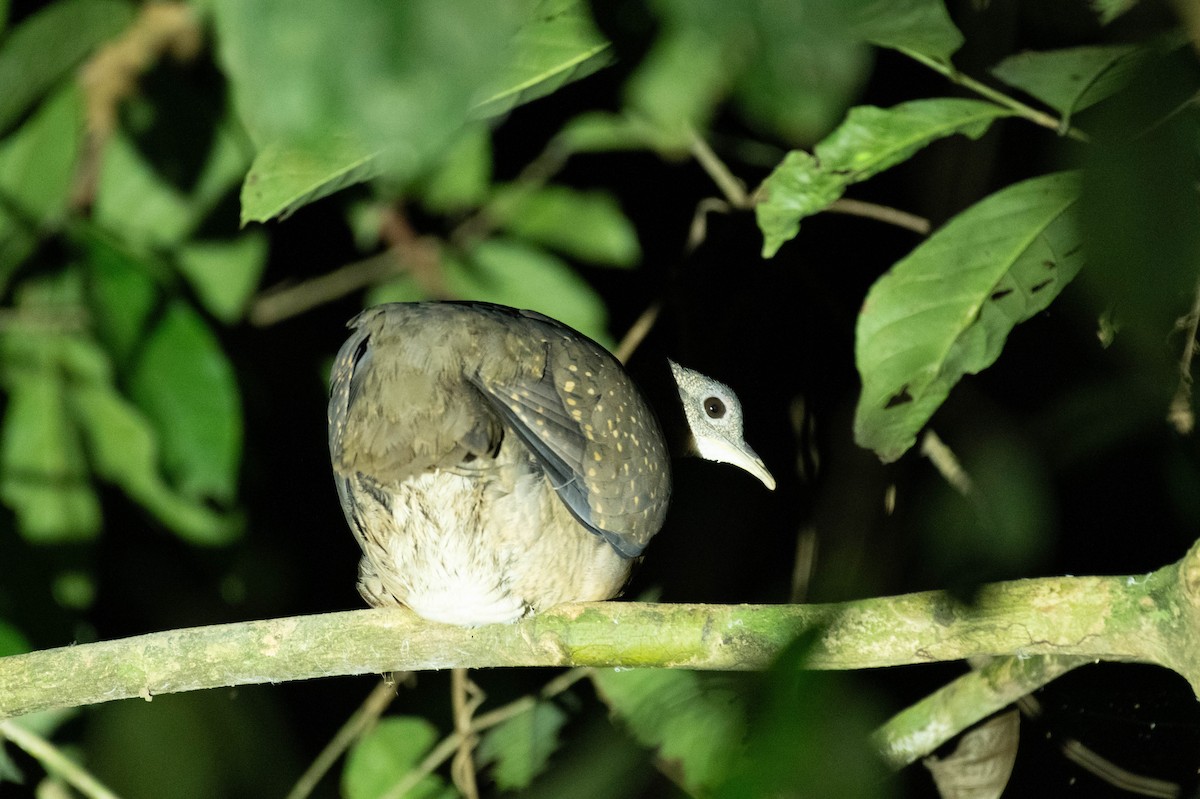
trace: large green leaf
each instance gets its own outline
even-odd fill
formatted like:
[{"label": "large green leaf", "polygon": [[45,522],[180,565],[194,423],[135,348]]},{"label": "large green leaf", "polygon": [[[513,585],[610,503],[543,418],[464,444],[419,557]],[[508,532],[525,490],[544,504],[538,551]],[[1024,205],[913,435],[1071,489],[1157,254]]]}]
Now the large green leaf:
[{"label": "large green leaf", "polygon": [[585,77],[612,63],[611,45],[597,32],[583,0],[537,0],[531,12],[514,37],[514,57],[509,67],[484,94],[484,99],[474,104],[473,113],[482,117],[500,115],[519,105],[552,93],[568,83]]},{"label": "large green leaf", "polygon": [[437,740],[437,731],[430,723],[420,718],[407,716],[385,718],[361,738],[350,751],[342,775],[342,795],[347,799],[449,799],[458,795],[436,775],[425,776],[410,790],[400,794],[393,793],[393,789],[411,772]]},{"label": "large green leaf", "polygon": [[1146,51],[1140,47],[1129,45],[1089,46],[1042,52],[1025,52],[1006,58],[990,70],[994,75],[1009,84],[1025,91],[1058,111],[1063,117],[1063,124],[1067,125],[1072,115],[1106,98],[1127,85],[1134,72],[1145,61]]},{"label": "large green leaf", "polygon": [[723,781],[740,755],[746,730],[745,710],[737,694],[727,683],[730,677],[678,670],[628,669],[623,670],[597,669],[592,676],[598,691],[615,716],[619,718],[641,744],[656,750],[658,758],[677,782],[693,795],[707,795]]},{"label": "large green leaf", "polygon": [[733,98],[737,106],[752,124],[794,144],[810,145],[833,128],[859,93],[869,74],[872,59],[870,48],[853,34],[853,28],[842,16],[837,3],[827,5],[819,1],[815,3],[788,3],[760,2],[749,4],[750,16],[759,53],[747,60],[734,88]]},{"label": "large green leaf", "polygon": [[161,436],[163,466],[181,492],[192,499],[213,499],[228,505],[235,495],[242,442],[241,410],[235,375],[217,340],[200,316],[181,300],[171,300],[147,336],[129,382],[133,398],[154,423]]},{"label": "large green leaf", "polygon": [[906,102],[888,109],[866,106],[852,109],[843,123],[816,146],[812,155],[802,151],[791,151],[763,184],[756,210],[757,222],[764,236],[763,257],[772,257],[782,245],[798,233],[800,220],[824,209],[841,196],[850,184],[863,181],[910,158],[917,151],[940,138],[956,134],[978,139],[998,117],[1010,116],[1012,112],[991,103],[966,99],[939,98]]},{"label": "large green leaf", "polygon": [[133,15],[132,5],[122,0],[58,0],[26,19],[8,34],[0,48],[0,126],[0,133],[4,132],[29,108],[63,78],[67,76],[97,45],[114,36],[128,24]]},{"label": "large green leaf", "polygon": [[520,185],[506,185],[498,188],[489,206],[502,228],[513,234],[586,261],[617,266],[633,266],[641,256],[636,230],[610,194],[599,191],[583,192],[561,186],[531,188]]},{"label": "large green leaf", "polygon": [[732,96],[751,123],[785,139],[807,143],[824,133],[840,117],[865,78],[869,63],[869,51],[852,31],[845,5],[824,0],[812,3],[782,4],[766,0],[730,3],[713,0],[660,0],[661,34],[627,85],[627,100],[633,111],[661,129],[659,137],[670,144],[661,150],[687,151],[694,130],[703,130],[721,101]]},{"label": "large green leaf", "polygon": [[856,358],[863,385],[855,420],[855,439],[861,446],[874,450],[885,462],[897,459],[913,444],[915,437],[961,377],[981,371],[996,360],[1012,327],[1047,307],[1082,266],[1082,246],[1075,210],[1080,191],[1079,174],[1067,172],[1038,177],[1007,187],[959,214],[878,280],[868,293],[857,323]]},{"label": "large green leaf", "polygon": [[[219,0],[212,6],[219,38],[219,57],[231,84],[238,111],[257,146],[302,153],[324,167],[319,173],[304,169],[302,180],[288,179],[294,165],[258,162],[251,176],[259,185],[274,184],[266,199],[245,204],[244,219],[264,219],[320,197],[362,170],[366,159],[391,180],[408,181],[424,171],[469,118],[473,104],[510,61],[512,37],[518,22],[511,4],[482,0],[465,0],[451,4],[433,0],[349,0],[334,4],[319,0]],[[343,140],[353,144],[348,148],[329,144]],[[340,163],[330,157],[330,152],[346,156]],[[248,179],[246,191],[259,191]]]},{"label": "large green leaf", "polygon": [[507,791],[528,787],[536,777],[546,769],[549,759],[559,746],[558,732],[566,721],[566,714],[552,702],[539,701],[527,710],[489,730],[481,740],[477,755],[480,766],[492,764],[492,775],[499,789]]},{"label": "large green leaf", "polygon": [[14,269],[32,253],[39,237],[57,226],[66,211],[79,148],[83,109],[79,91],[72,84],[47,100],[25,124],[0,145],[0,290],[5,287]]}]

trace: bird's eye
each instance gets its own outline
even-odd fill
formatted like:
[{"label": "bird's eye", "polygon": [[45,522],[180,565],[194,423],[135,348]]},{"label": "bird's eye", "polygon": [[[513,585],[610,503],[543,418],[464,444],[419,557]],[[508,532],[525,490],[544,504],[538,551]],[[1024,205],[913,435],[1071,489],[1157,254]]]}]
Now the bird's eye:
[{"label": "bird's eye", "polygon": [[726,407],[722,400],[714,396],[710,396],[704,400],[703,405],[705,411],[710,418],[717,419],[722,418],[726,412]]}]

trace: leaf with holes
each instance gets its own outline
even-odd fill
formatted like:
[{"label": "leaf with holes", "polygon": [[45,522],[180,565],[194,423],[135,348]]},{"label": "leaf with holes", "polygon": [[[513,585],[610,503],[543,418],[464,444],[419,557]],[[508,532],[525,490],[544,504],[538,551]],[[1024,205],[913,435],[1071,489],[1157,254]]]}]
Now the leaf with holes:
[{"label": "leaf with holes", "polygon": [[977,373],[997,360],[1011,328],[1047,307],[1082,266],[1083,256],[1076,209],[1080,191],[1079,173],[1063,172],[1035,178],[1007,187],[963,211],[874,283],[859,315],[856,334],[856,359],[863,386],[855,417],[855,439],[861,446],[874,450],[886,463],[897,459],[914,443],[915,437],[963,375]]},{"label": "leaf with holes", "polygon": [[938,98],[906,102],[887,109],[864,105],[851,109],[843,123],[815,147],[812,155],[802,151],[792,151],[763,183],[756,211],[758,225],[764,237],[763,257],[772,257],[782,245],[798,233],[801,220],[826,208],[840,197],[849,185],[863,181],[906,160],[922,148],[941,138],[956,134],[978,139],[998,117],[1012,116],[1012,112],[991,103],[967,99]]}]

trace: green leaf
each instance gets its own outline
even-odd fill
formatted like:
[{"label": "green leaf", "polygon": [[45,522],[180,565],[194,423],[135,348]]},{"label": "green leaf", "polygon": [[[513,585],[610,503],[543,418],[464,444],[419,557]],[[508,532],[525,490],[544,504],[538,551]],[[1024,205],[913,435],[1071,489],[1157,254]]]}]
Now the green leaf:
[{"label": "green leaf", "polygon": [[425,207],[433,212],[446,214],[459,212],[483,204],[490,186],[492,174],[492,151],[489,131],[482,123],[468,126],[444,155],[441,161],[430,175],[424,178],[417,190]]},{"label": "green leaf", "polygon": [[447,263],[446,280],[453,296],[469,299],[483,299],[511,306],[536,310],[557,319],[604,344],[609,338],[606,331],[607,313],[603,302],[593,289],[566,264],[559,259],[541,250],[508,239],[491,239],[476,246],[469,255],[469,264]]},{"label": "green leaf", "polygon": [[728,92],[732,77],[723,53],[724,43],[720,36],[698,27],[686,27],[663,33],[626,84],[626,101],[638,115],[650,121],[659,131],[658,138],[665,146],[660,149],[667,152],[687,152],[691,139],[691,130],[706,128],[717,104]]},{"label": "green leaf", "polygon": [[227,118],[216,122],[212,144],[194,185],[185,192],[165,178],[124,133],[118,131],[107,143],[93,204],[93,219],[102,226],[118,234],[130,244],[144,248],[173,248],[190,236],[212,210],[241,179],[248,165],[247,145]]},{"label": "green leaf", "polygon": [[735,766],[713,795],[718,799],[747,799],[751,797],[852,797],[856,799],[881,799],[894,793],[894,788],[870,741],[870,733],[883,721],[882,705],[849,676],[809,669],[809,651],[819,633],[802,636],[781,653],[767,674],[751,676],[745,702],[750,709],[747,734]]},{"label": "green leaf", "polygon": [[236,381],[231,367],[216,338],[198,314],[181,300],[172,300],[145,341],[130,380],[131,395],[152,421],[160,434],[163,466],[179,490],[190,499],[214,499],[226,505],[234,501],[242,444],[241,410]]},{"label": "green leaf", "polygon": [[447,250],[442,253],[441,270],[437,277],[442,284],[437,291],[407,275],[377,286],[367,293],[367,300],[370,305],[386,302],[408,302],[450,297],[456,299],[485,301],[538,311],[571,326],[610,349],[613,345],[606,329],[607,313],[603,302],[593,289],[557,257],[523,243],[507,239],[492,239],[480,243],[463,258]]},{"label": "green leaf", "polygon": [[23,634],[12,624],[0,618],[0,657],[29,652],[32,648]]},{"label": "green leaf", "polygon": [[[101,527],[101,509],[92,487],[83,443],[72,421],[68,399],[70,376],[65,362],[70,341],[66,334],[32,328],[0,334],[0,363],[5,391],[8,397],[0,440],[0,498],[15,512],[20,532],[31,542],[42,543],[83,540],[96,536]],[[27,312],[35,305],[23,303],[17,307]]]},{"label": "green leaf", "polygon": [[[272,189],[265,200],[244,202],[243,219],[265,219],[327,193],[351,176],[361,177],[365,160],[374,159],[374,170],[400,184],[417,176],[431,164],[467,121],[473,103],[509,62],[511,38],[518,22],[510,4],[471,0],[449,4],[434,0],[350,0],[332,5],[321,0],[219,0],[213,4],[221,62],[230,82],[236,106],[255,144],[303,154],[321,169],[305,168],[303,181],[292,180]],[[253,175],[274,180],[278,170],[259,165]],[[343,138],[354,144],[350,149],[336,140]],[[339,162],[330,156],[340,153],[347,157]]]},{"label": "green leaf", "polygon": [[876,45],[892,49],[910,50],[946,62],[962,45],[965,39],[949,17],[944,0],[888,0],[882,3],[875,0],[860,0],[852,16],[852,28],[855,34]]},{"label": "green leaf", "polygon": [[127,136],[118,132],[107,144],[93,205],[93,218],[98,224],[119,234],[130,243],[150,248],[171,247],[185,239],[199,220],[185,194],[165,180],[136,148]]},{"label": "green leaf", "polygon": [[498,188],[488,208],[498,220],[501,227],[510,233],[586,261],[615,266],[632,266],[640,260],[641,254],[636,231],[611,195],[602,191],[583,192],[561,186],[531,187],[512,184]]},{"label": "green leaf", "polygon": [[1108,24],[1132,8],[1137,4],[1138,0],[1091,0],[1090,4],[1098,16],[1102,24]]},{"label": "green leaf", "polygon": [[598,111],[582,113],[565,124],[556,137],[556,143],[568,153],[585,152],[605,152],[649,149],[668,153],[676,144],[676,140],[663,134],[661,129],[642,116]]},{"label": "green leaf", "polygon": [[118,486],[180,536],[193,543],[204,545],[223,545],[234,539],[238,531],[238,520],[216,513],[203,504],[179,496],[164,481],[160,472],[158,447],[153,427],[141,412],[106,382],[94,382],[79,386],[73,393],[73,414],[84,435],[92,468],[102,478]]},{"label": "green leaf", "polygon": [[658,759],[677,782],[693,795],[708,795],[725,777],[740,754],[746,730],[745,710],[725,675],[706,675],[691,671],[640,669],[619,670],[596,669],[592,677],[599,693],[614,715],[622,721],[639,743],[656,750]]},{"label": "green leaf", "polygon": [[99,337],[120,367],[126,368],[131,365],[136,352],[142,345],[150,316],[158,302],[159,294],[157,287],[145,264],[145,260],[134,257],[117,241],[94,228],[87,228],[85,244],[88,255],[86,275],[89,305]]},{"label": "green leaf", "polygon": [[253,221],[264,222],[277,216],[285,218],[301,207],[352,185],[370,180],[380,174],[380,166],[374,153],[365,148],[350,137],[331,135],[311,144],[292,144],[281,141],[272,142],[259,151],[246,177],[241,193],[242,225]]},{"label": "green leaf", "polygon": [[566,721],[566,714],[552,702],[539,701],[527,710],[489,730],[481,740],[477,755],[480,765],[494,764],[492,775],[498,787],[505,791],[528,787],[536,777],[546,769],[550,757],[559,746],[558,732]]},{"label": "green leaf", "polygon": [[863,181],[908,159],[919,150],[938,139],[957,133],[978,139],[995,119],[1012,115],[1011,111],[990,103],[966,99],[939,98],[906,102],[886,110],[866,105],[851,109],[844,122],[816,146],[813,155],[800,151],[791,151],[764,182],[755,216],[764,237],[763,257],[772,257],[782,245],[798,233],[800,220],[826,208],[841,196],[849,185]]},{"label": "green leaf", "polygon": [[485,91],[483,100],[476,103],[472,110],[475,116],[484,117],[502,114],[519,105],[552,93],[568,83],[581,79],[612,63],[611,45],[596,30],[585,3],[580,0],[537,0],[529,15],[514,37],[515,54],[512,62],[499,79]]},{"label": "green leaf", "polygon": [[1126,86],[1136,70],[1145,60],[1147,52],[1138,46],[1092,46],[1040,52],[1025,52],[1006,58],[990,70],[995,76],[1041,100],[1062,114],[1064,127],[1072,115],[1106,98]]},{"label": "green leaf", "polygon": [[872,61],[871,49],[855,35],[836,4],[754,2],[745,6],[758,51],[746,61],[734,87],[734,99],[739,109],[753,125],[785,140],[799,144],[810,144],[824,135],[840,120],[865,83]]},{"label": "green leaf", "polygon": [[0,145],[0,290],[6,286],[15,268],[33,252],[39,237],[59,224],[66,211],[79,151],[83,109],[79,91],[72,84],[49,98],[25,124]]},{"label": "green leaf", "polygon": [[207,310],[221,322],[232,323],[242,318],[250,298],[256,289],[266,264],[268,245],[267,238],[258,231],[245,233],[229,240],[199,240],[184,244],[177,253],[178,268],[192,286]]},{"label": "green leaf", "polygon": [[118,0],[58,0],[26,19],[8,34],[0,48],[0,108],[0,134],[8,129],[26,110],[64,78],[99,44],[117,35],[133,18],[132,5]]},{"label": "green leaf", "polygon": [[959,214],[885,274],[871,287],[859,317],[856,335],[856,358],[863,385],[855,420],[855,440],[889,462],[901,456],[962,375],[978,373],[996,360],[1012,327],[1046,308],[1082,266],[1082,245],[1074,209],[1080,192],[1079,175],[1070,172],[1051,174],[1009,186]]},{"label": "green leaf", "polygon": [[417,717],[390,717],[382,720],[369,732],[361,738],[349,752],[342,776],[342,795],[348,799],[380,799],[385,796],[395,799],[449,799],[458,795],[436,775],[425,776],[410,790],[399,795],[391,792],[420,761],[437,740],[437,731],[429,722]]}]

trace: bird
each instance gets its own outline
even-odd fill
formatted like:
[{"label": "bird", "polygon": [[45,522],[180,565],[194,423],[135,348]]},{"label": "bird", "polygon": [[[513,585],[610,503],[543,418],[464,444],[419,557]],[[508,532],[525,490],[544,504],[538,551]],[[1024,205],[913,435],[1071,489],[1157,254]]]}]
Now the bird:
[{"label": "bird", "polygon": [[[618,595],[648,543],[663,525],[671,492],[670,459],[658,418],[621,364],[604,347],[569,326],[537,312],[482,302],[387,303],[366,309],[348,323],[351,333],[337,354],[332,371],[328,414],[330,459],[344,516],[362,550],[357,588],[369,606],[405,606],[427,620],[469,627],[510,622],[561,603],[605,600]],[[690,435],[691,452],[709,460],[737,465],[773,490],[776,482],[758,455],[744,442],[741,404],[729,387],[671,361],[670,366]]]}]

